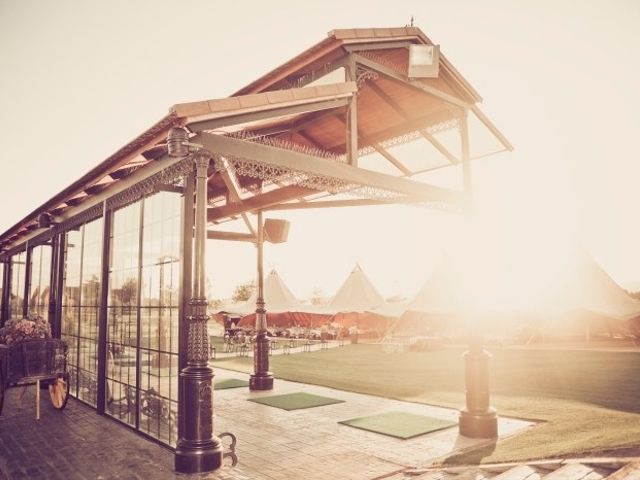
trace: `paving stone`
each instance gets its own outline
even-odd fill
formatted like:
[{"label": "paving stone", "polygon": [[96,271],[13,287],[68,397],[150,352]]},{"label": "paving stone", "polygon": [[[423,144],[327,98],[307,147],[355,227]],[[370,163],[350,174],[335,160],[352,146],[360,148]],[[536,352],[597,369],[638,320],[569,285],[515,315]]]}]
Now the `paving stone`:
[{"label": "paving stone", "polygon": [[[3,413],[0,417],[0,480],[26,478],[35,480],[104,479],[137,479],[148,480],[165,479],[232,480],[329,479],[334,478],[364,480],[390,475],[403,469],[424,465],[439,457],[480,445],[482,441],[459,437],[456,427],[407,440],[402,440],[348,427],[337,423],[341,420],[395,410],[453,420],[457,419],[458,411],[335,390],[327,388],[277,380],[274,392],[250,392],[247,387],[215,391],[215,432],[231,431],[239,438],[236,449],[239,459],[238,467],[233,468],[226,466],[214,473],[203,475],[176,475],[173,471],[173,452],[146,439],[109,417],[97,415],[92,408],[71,398],[67,408],[59,413],[43,400],[41,421],[34,420],[33,399],[34,388],[29,388],[20,408],[17,400],[18,389],[8,389]],[[247,401],[251,398],[300,391],[313,394],[343,399],[344,403],[290,412]],[[532,423],[500,418],[500,435],[509,435],[528,429]],[[247,375],[216,368],[216,379],[232,378],[247,379]]]}]

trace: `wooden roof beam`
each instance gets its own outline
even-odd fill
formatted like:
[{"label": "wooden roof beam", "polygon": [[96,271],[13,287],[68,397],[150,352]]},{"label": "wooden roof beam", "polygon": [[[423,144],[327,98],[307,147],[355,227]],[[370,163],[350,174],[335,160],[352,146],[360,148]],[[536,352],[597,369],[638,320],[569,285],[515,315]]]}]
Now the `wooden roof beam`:
[{"label": "wooden roof beam", "polygon": [[[242,199],[240,195],[240,187],[234,174],[230,171],[227,159],[222,158],[223,163],[225,168],[220,171],[221,178],[222,178],[229,193],[229,197],[230,203],[242,203]],[[241,214],[244,223],[252,236],[255,237],[257,236],[256,232],[246,213]]]},{"label": "wooden roof beam", "polygon": [[[373,91],[380,98],[384,101],[406,121],[410,120],[410,117],[406,111],[392,98],[374,82],[368,82],[367,84]],[[453,164],[459,164],[460,160],[453,155],[447,148],[425,129],[419,129],[420,134],[426,139],[444,156]]]},{"label": "wooden roof beam", "polygon": [[220,219],[230,217],[241,213],[260,210],[264,208],[309,195],[318,191],[300,186],[288,186],[252,197],[244,200],[242,204],[229,204],[222,206],[208,209],[207,216],[209,222],[215,222]]},{"label": "wooden roof beam", "polygon": [[207,238],[210,239],[232,241],[239,241],[246,242],[257,243],[257,236],[250,234],[232,232],[220,231],[215,231],[207,230]]},{"label": "wooden roof beam", "polygon": [[[410,170],[401,162],[394,156],[381,146],[379,143],[372,141],[367,137],[358,132],[358,136],[365,144],[369,144],[381,155],[406,176],[411,176],[413,172]],[[346,125],[346,120],[343,115],[335,114],[336,118]]]},{"label": "wooden roof beam", "polygon": [[352,183],[393,192],[410,197],[418,197],[423,201],[437,201],[457,203],[461,200],[461,193],[453,190],[426,184],[405,178],[392,176],[369,170],[362,169],[342,163],[268,145],[207,133],[202,133],[195,140],[213,153],[246,159],[277,167],[301,171],[314,175],[339,179],[348,184]]},{"label": "wooden roof beam", "polygon": [[285,203],[264,208],[263,211],[274,211],[289,210],[310,209],[364,206],[381,205],[398,204],[419,203],[420,199],[400,198],[391,198],[387,199],[363,199],[311,201],[303,203]]},{"label": "wooden roof beam", "polygon": [[211,130],[224,127],[247,123],[283,116],[314,112],[342,107],[347,104],[347,99],[343,98],[324,100],[298,105],[280,107],[267,110],[249,112],[212,119],[189,123],[187,125],[191,131],[196,132]]},{"label": "wooden roof beam", "polygon": [[386,66],[357,54],[354,54],[357,63],[365,67],[369,68],[394,80],[401,83],[412,87],[455,106],[462,108],[468,108],[471,106],[468,103],[454,96],[419,81],[411,79],[405,75],[401,74]]}]

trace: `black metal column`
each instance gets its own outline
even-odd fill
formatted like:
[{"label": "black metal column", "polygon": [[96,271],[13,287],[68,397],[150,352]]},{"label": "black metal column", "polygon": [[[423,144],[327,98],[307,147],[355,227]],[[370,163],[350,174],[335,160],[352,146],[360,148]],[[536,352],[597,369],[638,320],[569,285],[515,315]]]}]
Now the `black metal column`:
[{"label": "black metal column", "polygon": [[[469,322],[474,325],[470,338],[470,349],[464,354],[465,368],[466,406],[460,410],[459,425],[459,434],[473,438],[496,438],[498,434],[498,426],[496,410],[490,406],[489,375],[488,362],[492,355],[482,347],[483,335],[477,322]],[[469,111],[464,110],[460,118],[460,126],[465,205],[465,214],[470,218],[472,214],[472,183],[469,144],[469,137],[467,120]]]},{"label": "black metal column", "polygon": [[100,296],[100,301],[98,325],[98,351],[97,374],[97,413],[104,414],[106,410],[106,404],[112,393],[107,391],[107,382],[106,378],[109,353],[107,347],[108,309],[107,310],[108,300],[110,261],[111,239],[111,229],[112,225],[113,211],[107,208],[106,202],[103,203],[103,235],[101,269]]},{"label": "black metal column", "polygon": [[[205,293],[205,260],[207,188],[208,168],[211,158],[210,152],[199,150],[192,155],[196,166],[196,194],[193,289],[188,320],[187,366],[181,370],[179,379],[180,385],[179,401],[181,406],[181,426],[175,453],[175,470],[180,473],[202,473],[219,469],[222,463],[222,445],[220,439],[213,436],[213,369],[208,366],[209,352],[209,340],[207,326],[207,301]],[[175,129],[170,132],[167,143],[170,156],[182,157],[188,154],[186,143],[188,139],[187,132],[182,129]]]},{"label": "black metal column", "polygon": [[256,303],[256,339],[254,347],[254,373],[250,377],[250,390],[269,390],[273,389],[274,378],[269,369],[269,340],[267,336],[267,318],[264,297],[264,281],[263,258],[264,233],[263,226],[262,211],[258,211],[258,225],[257,232],[258,236],[257,245],[257,263],[258,291]]},{"label": "black metal column", "polygon": [[4,268],[3,267],[2,288],[2,297],[0,301],[1,305],[0,314],[0,327],[4,326],[4,324],[8,318],[8,307],[9,293],[8,295],[10,280],[10,261],[6,259],[2,261]]},{"label": "black metal column", "polygon": [[65,271],[66,257],[66,232],[60,232],[57,237],[58,239],[56,247],[58,251],[57,260],[57,268],[56,272],[57,278],[55,294],[56,299],[55,312],[54,316],[55,322],[52,326],[54,338],[61,338],[62,323],[62,303],[64,292]]},{"label": "black metal column", "polygon": [[29,297],[30,291],[32,263],[32,249],[29,245],[29,243],[27,240],[26,247],[25,269],[24,280],[24,290],[23,313],[23,317],[27,317],[28,313]]}]

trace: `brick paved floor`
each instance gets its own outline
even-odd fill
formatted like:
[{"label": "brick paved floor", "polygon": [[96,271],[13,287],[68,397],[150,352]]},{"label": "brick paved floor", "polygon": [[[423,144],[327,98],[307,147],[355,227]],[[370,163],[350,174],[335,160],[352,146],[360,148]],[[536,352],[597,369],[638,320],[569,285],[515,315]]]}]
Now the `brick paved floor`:
[{"label": "brick paved floor", "polygon": [[[457,419],[457,411],[448,409],[391,400],[298,383],[276,380],[274,392],[249,392],[247,387],[215,391],[215,432],[230,431],[237,435],[239,463],[235,468],[225,467],[214,474],[199,476],[173,475],[173,455],[171,451],[145,439],[111,419],[99,416],[90,408],[72,399],[63,413],[53,410],[45,397],[42,401],[42,419],[36,422],[34,414],[33,386],[20,405],[18,401],[19,389],[9,389],[0,423],[0,470],[10,479],[151,479],[192,478],[229,480],[326,479],[374,479],[410,468],[426,465],[435,459],[454,452],[478,446],[485,442],[459,436],[455,427],[407,440],[402,440],[341,425],[337,421],[393,410],[398,410],[452,420]],[[344,403],[296,411],[287,411],[247,401],[248,398],[292,392],[301,391],[342,399]],[[501,418],[499,426],[501,437],[514,434],[530,427],[532,423]],[[244,374],[216,369],[216,378],[249,378]]]}]

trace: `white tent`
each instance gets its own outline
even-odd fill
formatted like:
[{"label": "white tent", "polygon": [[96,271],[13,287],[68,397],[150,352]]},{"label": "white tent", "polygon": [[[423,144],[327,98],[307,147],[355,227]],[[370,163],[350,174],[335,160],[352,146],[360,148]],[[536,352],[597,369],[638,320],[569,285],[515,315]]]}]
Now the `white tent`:
[{"label": "white tent", "polygon": [[384,299],[361,268],[357,263],[353,270],[329,303],[325,308],[326,312],[334,313],[343,312],[366,312],[381,306],[385,303]]},{"label": "white tent", "polygon": [[[308,308],[299,301],[284,282],[274,268],[267,276],[264,281],[264,297],[266,310],[270,313],[275,313],[292,312],[296,311],[301,312]],[[256,311],[257,288],[247,301],[232,308],[231,311],[245,315],[253,313]]]},{"label": "white tent", "polygon": [[[469,274],[470,281],[465,277],[465,268],[455,268],[450,260],[442,263],[407,307],[407,311],[435,316],[465,317],[470,311],[477,316],[502,318],[507,321],[511,319],[536,319],[538,327],[554,331],[564,331],[569,325],[569,317],[598,319],[608,322],[607,327],[621,327],[626,330],[634,330],[634,319],[640,319],[640,303],[629,296],[595,261],[587,252],[581,250],[566,259],[562,269],[544,276],[544,285],[533,293],[524,288],[511,288],[512,295],[523,297],[514,299],[505,290],[488,288],[482,284],[482,276]],[[516,278],[526,278],[530,271],[512,271],[501,280],[503,285],[518,283]]]}]

